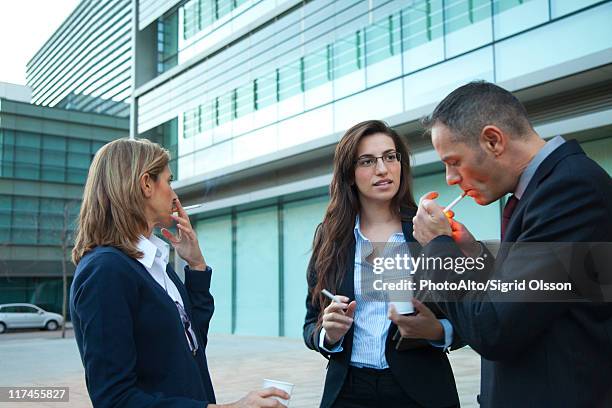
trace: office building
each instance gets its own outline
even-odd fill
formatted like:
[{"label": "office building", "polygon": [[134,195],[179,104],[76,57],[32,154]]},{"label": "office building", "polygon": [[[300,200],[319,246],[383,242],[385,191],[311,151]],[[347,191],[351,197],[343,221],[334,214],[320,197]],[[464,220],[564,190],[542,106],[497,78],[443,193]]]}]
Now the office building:
[{"label": "office building", "polygon": [[[525,104],[537,130],[545,139],[559,134],[580,140],[588,154],[610,172],[612,166],[612,1],[525,0],[303,1],[287,0],[134,0],[134,73],[131,126],[131,135],[156,139],[174,152],[175,188],[185,203],[204,203],[192,216],[209,264],[214,267],[213,290],[217,304],[212,331],[248,335],[301,336],[306,290],[305,272],[313,233],[325,210],[334,147],[344,131],[357,122],[373,118],[386,120],[405,137],[413,152],[414,188],[417,197],[430,190],[440,190],[442,202],[450,202],[460,191],[445,184],[444,170],[427,138],[423,138],[418,123],[449,91],[473,79],[492,81],[515,93]],[[499,238],[501,202],[483,208],[465,199],[455,210],[480,240]]]},{"label": "office building", "polygon": [[10,90],[0,94],[0,303],[23,302],[34,303],[50,311],[61,312],[62,296],[62,261],[66,260],[66,269],[69,276],[73,275],[74,267],[70,260],[70,252],[75,219],[80,207],[83,189],[91,159],[99,147],[114,139],[127,136],[128,120],[112,116],[77,112],[64,109],[38,106],[29,103],[30,89],[8,84],[0,84],[0,92],[4,89]]},{"label": "office building", "polygon": [[131,90],[131,0],[82,0],[62,24],[30,60],[26,69],[27,84],[32,90],[32,104],[53,107],[125,117],[129,116],[129,101]]}]

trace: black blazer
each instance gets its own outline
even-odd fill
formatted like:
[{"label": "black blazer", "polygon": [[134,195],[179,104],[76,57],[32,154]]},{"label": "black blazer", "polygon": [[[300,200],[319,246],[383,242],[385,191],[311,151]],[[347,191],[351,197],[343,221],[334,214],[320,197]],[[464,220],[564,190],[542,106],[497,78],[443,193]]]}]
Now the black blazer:
[{"label": "black blazer", "polygon": [[[398,352],[392,339],[397,330],[397,326],[391,322],[386,341],[385,354],[388,365],[395,378],[406,393],[424,407],[446,407],[459,405],[458,395],[452,369],[445,353],[441,348],[428,345],[418,348]],[[321,404],[321,408],[331,407],[336,399],[344,383],[348,370],[352,349],[354,331],[352,326],[344,337],[342,343],[343,351],[338,353],[328,353],[319,348],[320,329],[316,329],[319,313],[319,309],[312,306],[312,291],[316,283],[316,273],[314,269],[314,257],[312,257],[308,267],[308,281],[309,289],[306,301],[307,311],[303,328],[303,337],[308,348],[319,352],[329,360]],[[347,269],[338,293],[354,300],[354,269],[355,243],[354,240],[347,258]],[[412,234],[412,221],[414,213],[404,214],[402,225],[404,236],[411,247],[418,246]],[[464,345],[455,333],[451,348],[455,349]],[[432,310],[442,319],[436,308]]]},{"label": "black blazer", "polygon": [[214,308],[213,299],[209,291],[211,271],[193,271],[186,268],[185,286],[170,266],[166,269],[168,276],[178,288],[197,337],[199,348],[195,357],[190,350],[176,305],[140,262],[113,247],[96,247],[82,258],[77,267],[70,292],[70,310],[79,351],[84,365],[87,388],[94,407],[188,407],[201,408],[216,401],[208,370],[205,352],[209,324]]},{"label": "black blazer", "polygon": [[[458,334],[482,356],[481,392],[480,399],[482,407],[612,407],[612,303],[584,302],[552,302],[548,303],[506,302],[491,302],[491,293],[468,294],[464,302],[440,304]],[[508,245],[517,248],[517,243],[534,242],[578,243],[583,242],[612,242],[612,183],[609,175],[586,155],[576,141],[568,141],[551,153],[539,166],[509,222],[503,245],[495,261],[490,278],[504,281],[536,279],[543,273],[555,270],[560,273],[559,280],[569,280],[559,269],[550,268],[555,257],[532,257],[527,263],[508,251]],[[424,249],[426,256],[462,256],[450,237],[436,237]],[[586,268],[586,274],[610,283],[610,277],[595,277],[596,269],[584,254],[577,252],[572,255],[583,257],[575,260]],[[437,272],[426,277],[438,281],[456,279],[458,275]],[[572,293],[579,297],[582,293]]]}]

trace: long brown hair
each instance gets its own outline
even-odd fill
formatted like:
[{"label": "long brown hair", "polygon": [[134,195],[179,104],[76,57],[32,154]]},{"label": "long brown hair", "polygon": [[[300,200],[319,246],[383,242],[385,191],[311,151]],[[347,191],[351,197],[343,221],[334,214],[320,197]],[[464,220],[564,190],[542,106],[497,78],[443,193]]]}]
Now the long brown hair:
[{"label": "long brown hair", "polygon": [[333,178],[330,187],[330,201],[323,221],[315,234],[311,264],[315,268],[309,268],[315,273],[307,277],[312,284],[316,278],[316,283],[311,294],[313,306],[320,308],[321,312],[329,301],[320,291],[324,288],[336,293],[345,274],[347,263],[353,261],[347,259],[350,246],[354,241],[354,235],[353,231],[357,215],[360,210],[360,205],[357,187],[355,183],[355,162],[359,143],[364,137],[379,133],[385,134],[393,139],[396,151],[401,154],[401,169],[400,186],[397,193],[392,199],[391,206],[399,215],[409,210],[416,210],[417,207],[412,194],[412,182],[408,147],[401,137],[383,121],[369,120],[357,124],[351,128],[343,135],[336,148],[334,158]]},{"label": "long brown hair", "polygon": [[97,246],[114,246],[133,258],[140,258],[144,255],[136,248],[139,237],[147,231],[148,225],[144,210],[144,197],[140,184],[140,178],[147,172],[155,182],[171,160],[168,151],[157,144],[145,139],[129,139],[125,138],[113,141],[103,146],[96,154],[90,167],[84,190],[82,203],[77,225],[77,233],[71,259],[76,265],[87,252]]}]

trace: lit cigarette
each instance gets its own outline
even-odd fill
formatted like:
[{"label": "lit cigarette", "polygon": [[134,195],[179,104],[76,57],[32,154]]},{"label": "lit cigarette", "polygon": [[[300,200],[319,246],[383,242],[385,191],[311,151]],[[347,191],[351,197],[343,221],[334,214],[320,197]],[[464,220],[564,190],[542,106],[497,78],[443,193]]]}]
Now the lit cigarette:
[{"label": "lit cigarette", "polygon": [[338,298],[326,289],[324,289],[320,292],[324,295],[330,299],[334,302],[342,304],[340,303],[342,303],[339,298]]},{"label": "lit cigarette", "polygon": [[186,211],[200,207],[204,204],[201,203],[199,204],[190,205],[182,208],[185,210]]},{"label": "lit cigarette", "polygon": [[454,200],[445,208],[444,207],[443,213],[445,213],[445,214],[449,211],[457,204],[466,196],[466,192],[464,192]]}]

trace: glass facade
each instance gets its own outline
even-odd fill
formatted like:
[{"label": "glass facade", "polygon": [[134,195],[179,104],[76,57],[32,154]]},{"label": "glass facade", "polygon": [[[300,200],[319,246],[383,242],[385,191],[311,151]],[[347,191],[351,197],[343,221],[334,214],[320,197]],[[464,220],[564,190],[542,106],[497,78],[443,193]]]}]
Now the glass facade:
[{"label": "glass facade", "polygon": [[152,141],[161,145],[169,151],[171,159],[169,165],[175,179],[180,178],[178,167],[178,120],[174,118],[174,120],[167,122],[153,130],[147,135],[147,138]]},{"label": "glass facade", "polygon": [[327,195],[245,210],[234,210],[230,214],[201,219],[193,222],[207,262],[214,268],[211,290],[215,298],[215,314],[211,323],[211,332],[257,335],[300,337],[304,314],[304,301],[307,288],[305,271],[310,255],[312,240],[316,226],[321,222],[328,202]]},{"label": "glass facade", "polygon": [[81,1],[73,12],[27,64],[27,85],[32,88],[32,102],[39,105],[114,115],[125,117],[129,115],[129,99],[131,92],[131,0],[111,0],[107,1]]},{"label": "glass facade", "polygon": [[219,20],[228,15],[233,10],[237,9],[243,4],[247,2],[246,0],[190,0],[181,7],[180,12],[182,15],[182,39],[188,40],[196,35],[203,30],[209,27]]},{"label": "glass facade", "polygon": [[[0,276],[0,304],[13,303],[29,303],[34,304],[48,311],[62,314],[62,301],[63,291],[61,279],[53,278],[31,277],[12,277]],[[68,287],[71,284],[72,278],[68,278]]]},{"label": "glass facade", "polygon": [[[610,137],[594,133],[611,122],[592,124],[586,116],[611,109],[589,82],[574,78],[610,64],[612,1],[522,0],[476,0],[346,1],[318,0],[297,2],[257,0],[241,2],[194,0],[183,2],[157,19],[157,78],[144,84],[133,101],[138,105],[137,133],[154,138],[171,149],[178,179],[177,192],[188,203],[204,202],[211,209],[192,218],[207,261],[214,268],[212,287],[216,306],[211,332],[252,335],[300,337],[305,310],[306,274],[314,230],[322,218],[329,200],[320,181],[331,172],[331,146],[344,131],[359,121],[373,118],[388,120],[416,147],[414,194],[417,199],[427,191],[438,190],[441,204],[456,199],[460,189],[448,186],[435,153],[427,142],[416,138],[416,121],[454,88],[474,79],[496,82],[514,92],[524,101],[538,131],[546,138],[558,133],[583,140],[586,152],[610,172],[612,161]],[[481,240],[499,240],[501,201],[483,208],[465,199],[455,208],[457,216]]]},{"label": "glass facade", "polygon": [[[323,218],[329,200],[328,195],[322,194],[311,198],[290,200],[283,197],[284,202],[255,209],[228,208],[228,214],[192,220],[206,261],[214,269],[211,288],[215,301],[215,312],[211,324],[211,332],[216,333],[273,336],[301,337],[305,309],[304,302],[307,291],[306,270],[311,254],[314,231]],[[460,202],[454,209],[457,220],[465,224],[478,239],[488,241],[499,240],[502,203],[498,201],[483,207],[468,199]],[[459,188],[447,186],[444,173],[440,172],[416,177],[413,184],[413,192],[416,200],[429,191],[439,191],[438,203],[449,203],[460,194]],[[609,137],[582,143],[585,152],[612,175],[612,144]]]},{"label": "glass facade", "polygon": [[50,311],[61,311],[62,281],[62,248],[66,249],[67,272],[70,276],[74,270],[69,254],[74,236],[75,224],[80,208],[82,191],[93,156],[105,143],[127,134],[127,120],[115,117],[75,112],[54,108],[42,107],[0,98],[0,303],[15,302],[34,303]]},{"label": "glass facade", "polygon": [[45,181],[78,184],[82,186],[85,182],[89,165],[94,154],[105,142],[81,139],[8,129],[0,129],[0,177],[8,177],[17,179]]},{"label": "glass facade", "polygon": [[79,200],[75,199],[49,198],[14,195],[0,194],[0,244],[11,245],[47,245],[56,246],[60,245],[62,234],[67,234],[70,238],[74,231],[74,222],[80,209]]},{"label": "glass facade", "polygon": [[246,9],[248,0],[189,0],[160,18],[157,23],[158,35],[158,73],[162,73],[175,66],[181,61],[185,60],[185,54],[192,55],[199,42],[218,25],[226,23],[233,17]]},{"label": "glass facade", "polygon": [[[408,2],[382,1],[337,2],[317,0],[298,4],[225,46],[211,52],[168,84],[140,97],[138,125],[146,127],[167,112],[178,119],[177,151],[180,179],[206,173],[343,131],[354,123],[356,118],[384,118],[411,112],[439,100],[453,88],[470,80],[483,79],[494,82],[509,81],[534,71],[606,49],[609,45],[609,30],[603,22],[605,14],[592,8],[610,2],[586,3],[571,12],[582,14],[574,18],[573,29],[592,33],[592,40],[567,29],[569,23],[553,15],[562,2],[543,0],[419,0]],[[182,16],[200,8],[191,1],[158,19],[158,27],[168,26],[174,40],[164,39],[163,44],[172,44],[173,53],[159,52],[158,59],[180,65],[198,43],[207,41],[224,24],[239,24],[238,16],[248,16],[257,2],[240,5],[224,17],[186,35],[184,27],[199,27],[195,17],[185,24]],[[535,53],[530,52],[531,41],[521,36],[536,36],[534,29],[547,38],[532,45],[536,47],[562,37],[564,53],[542,49]],[[532,55],[533,64],[523,64],[525,53]],[[589,13],[600,17],[593,25]],[[185,46],[185,37],[194,42]],[[591,23],[598,32],[586,28]]]},{"label": "glass facade", "polygon": [[[293,24],[283,24],[283,20],[294,20],[301,15],[299,9],[285,16],[261,30],[269,33],[265,36],[254,32],[250,34],[269,43],[269,48],[261,50],[269,55],[269,59],[256,63],[268,69],[259,76],[250,75],[251,79],[231,89],[211,89],[210,101],[183,113],[183,137],[192,137],[267,106],[271,103],[283,101],[369,66],[383,62],[394,56],[442,37],[443,33],[449,35],[490,18],[492,5],[498,15],[530,1],[507,1],[499,0],[492,3],[488,0],[468,1],[456,0],[450,1],[422,0],[395,11],[368,25],[361,26],[358,18],[369,14],[367,3],[362,2],[326,17],[332,19],[350,11],[354,18],[343,23],[341,31],[347,31],[347,24],[355,30],[327,44],[319,36],[304,44],[299,35],[311,30],[320,30],[315,23],[287,40],[286,36],[296,30]],[[282,52],[291,47],[307,46],[314,49],[283,65],[277,65],[283,59]],[[227,67],[226,82],[233,82],[236,78],[231,75],[237,59],[224,59],[211,56]],[[248,48],[235,57],[239,59],[251,57]],[[281,36],[283,43],[281,50],[271,46],[280,39],[275,36]],[[252,45],[251,53],[258,54],[261,47]],[[328,31],[340,31],[340,22]],[[184,6],[200,3],[192,0]],[[330,33],[322,31],[323,37]],[[173,19],[166,17],[162,22]],[[359,4],[363,10],[358,10]]]}]

